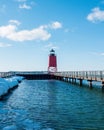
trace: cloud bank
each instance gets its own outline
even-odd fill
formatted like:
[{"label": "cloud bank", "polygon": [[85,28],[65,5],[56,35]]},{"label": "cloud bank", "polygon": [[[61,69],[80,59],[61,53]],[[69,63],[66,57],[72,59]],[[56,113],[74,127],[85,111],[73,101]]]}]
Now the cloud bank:
[{"label": "cloud bank", "polygon": [[93,11],[89,14],[88,13],[87,20],[88,20],[94,23],[99,22],[97,21],[103,22],[104,20],[104,10],[100,10],[100,9],[101,8],[97,7],[91,10]]},{"label": "cloud bank", "polygon": [[[48,25],[42,25],[36,28],[34,28],[30,30],[18,30],[18,26],[20,25],[20,22],[16,20],[10,20],[8,25],[4,26],[0,26],[0,37],[3,38],[9,39],[9,40],[22,42],[24,41],[39,40],[45,41],[49,39],[51,37],[51,33],[50,33],[47,31],[51,28],[52,29],[57,29],[62,27],[60,22],[53,22],[50,26]],[[59,24],[56,24],[57,23]]]}]

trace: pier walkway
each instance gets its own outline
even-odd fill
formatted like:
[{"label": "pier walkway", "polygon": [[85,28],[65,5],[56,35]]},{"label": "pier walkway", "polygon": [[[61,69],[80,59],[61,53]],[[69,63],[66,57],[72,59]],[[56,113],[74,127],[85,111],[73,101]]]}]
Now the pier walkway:
[{"label": "pier walkway", "polygon": [[23,76],[25,79],[32,80],[32,79],[37,80],[42,80],[53,79],[54,77],[55,76],[50,74],[46,71],[18,71],[14,73],[16,74],[15,75],[19,76]]},{"label": "pier walkway", "polygon": [[83,80],[85,80],[89,81],[89,86],[92,87],[92,82],[94,81],[101,82],[102,83],[102,87],[104,90],[104,71],[65,71],[67,72],[63,71],[65,72],[58,72],[54,73],[54,76],[57,78],[55,79],[67,81],[72,81],[72,83],[76,82],[76,80],[79,80],[80,82],[80,86],[82,86],[83,82]]},{"label": "pier walkway", "polygon": [[0,78],[4,78],[14,76],[15,74],[16,73],[11,71],[9,72],[0,72]]},{"label": "pier walkway", "polygon": [[0,72],[0,77],[3,78],[9,77],[17,75],[18,76],[22,76],[27,79],[32,79],[30,80],[34,79],[39,80],[54,79],[68,82],[75,83],[76,83],[76,80],[79,80],[79,85],[81,86],[83,85],[83,81],[85,80],[88,81],[90,89],[91,87],[92,89],[93,83],[94,81],[99,82],[101,82],[102,86],[102,89],[104,89],[104,71],[64,71],[52,73],[50,73],[47,71],[16,71],[12,72],[13,71],[9,72]]}]

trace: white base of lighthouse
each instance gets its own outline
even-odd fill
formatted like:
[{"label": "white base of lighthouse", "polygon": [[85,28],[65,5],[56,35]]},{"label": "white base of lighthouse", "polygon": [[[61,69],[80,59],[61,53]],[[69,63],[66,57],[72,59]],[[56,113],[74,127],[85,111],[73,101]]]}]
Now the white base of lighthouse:
[{"label": "white base of lighthouse", "polygon": [[49,67],[48,70],[48,72],[52,72],[53,73],[57,72],[57,68],[55,67]]}]

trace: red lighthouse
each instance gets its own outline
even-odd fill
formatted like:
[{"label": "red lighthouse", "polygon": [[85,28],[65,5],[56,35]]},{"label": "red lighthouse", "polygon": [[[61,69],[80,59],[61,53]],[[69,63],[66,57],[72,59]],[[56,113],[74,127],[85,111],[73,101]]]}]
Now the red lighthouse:
[{"label": "red lighthouse", "polygon": [[57,71],[57,59],[55,53],[56,52],[52,49],[50,52],[49,57],[49,63],[48,68],[48,72],[52,72],[53,73]]}]

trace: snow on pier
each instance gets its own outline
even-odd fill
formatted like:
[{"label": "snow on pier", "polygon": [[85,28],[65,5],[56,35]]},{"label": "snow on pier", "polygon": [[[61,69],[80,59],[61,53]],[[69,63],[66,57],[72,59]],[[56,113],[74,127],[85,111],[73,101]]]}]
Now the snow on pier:
[{"label": "snow on pier", "polygon": [[13,76],[15,77],[5,78],[0,78],[0,98],[6,94],[8,93],[8,91],[18,85],[20,81],[21,82],[23,79],[23,77],[21,76]]}]

